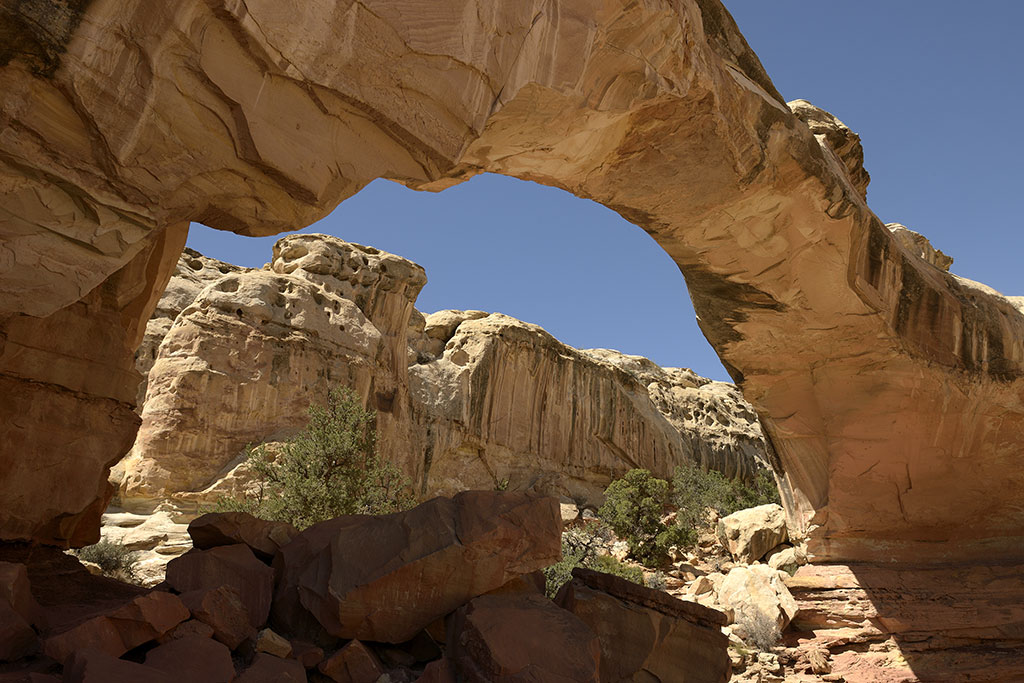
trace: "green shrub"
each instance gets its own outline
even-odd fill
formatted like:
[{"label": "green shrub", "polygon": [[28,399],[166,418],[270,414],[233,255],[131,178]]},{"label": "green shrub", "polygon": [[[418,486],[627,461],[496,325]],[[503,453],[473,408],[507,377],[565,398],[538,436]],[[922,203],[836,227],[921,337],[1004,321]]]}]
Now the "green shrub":
[{"label": "green shrub", "polygon": [[136,569],[139,553],[125,548],[122,544],[105,540],[101,541],[93,545],[84,547],[74,551],[76,556],[81,560],[93,563],[99,566],[105,576],[127,582],[132,583],[137,580]]},{"label": "green shrub", "polygon": [[254,476],[255,488],[240,498],[221,498],[216,509],[223,511],[241,510],[267,520],[288,522],[301,529],[321,521],[348,514],[381,514],[403,510],[412,506],[415,500],[407,493],[410,483],[392,463],[382,460],[376,453],[375,412],[364,409],[352,390],[345,388],[334,388],[329,391],[327,406],[310,406],[308,426],[284,445],[275,458],[264,445],[248,449],[247,462]]},{"label": "green shrub", "polygon": [[611,540],[610,531],[599,525],[591,525],[587,527],[569,529],[562,534],[562,560],[544,569],[545,581],[545,593],[553,599],[561,587],[571,579],[572,570],[578,566],[614,575],[641,585],[644,583],[642,568],[624,564],[614,557],[602,552],[603,546]]},{"label": "green shrub", "polygon": [[672,484],[672,501],[677,509],[677,522],[682,526],[694,531],[694,541],[697,532],[707,527],[707,509],[715,509],[721,517],[743,509],[770,503],[780,504],[779,494],[773,475],[766,469],[760,470],[749,487],[739,480],[730,480],[715,470],[705,471],[697,464],[688,464],[677,467]]},{"label": "green shrub", "polygon": [[605,491],[605,502],[598,511],[598,517],[614,531],[616,535],[627,543],[631,556],[646,566],[657,566],[662,562],[669,547],[673,545],[682,546],[691,545],[697,540],[691,529],[676,525],[667,525],[661,522],[669,501],[670,487],[667,481],[653,477],[649,471],[641,469],[628,471],[623,478],[613,481]]}]

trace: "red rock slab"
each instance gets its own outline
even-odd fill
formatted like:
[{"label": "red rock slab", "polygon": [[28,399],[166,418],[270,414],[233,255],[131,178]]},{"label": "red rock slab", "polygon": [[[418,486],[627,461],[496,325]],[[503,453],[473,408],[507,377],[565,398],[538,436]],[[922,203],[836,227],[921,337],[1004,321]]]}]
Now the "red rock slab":
[{"label": "red rock slab", "polygon": [[237,589],[227,584],[214,588],[200,589],[180,594],[180,598],[196,620],[212,628],[214,638],[227,645],[229,649],[234,650],[245,640],[254,636],[257,630]]},{"label": "red rock slab", "polygon": [[316,636],[308,630],[318,627],[334,636],[378,642],[402,643],[412,638],[416,633],[474,597],[498,588],[517,576],[548,566],[559,559],[561,522],[557,500],[509,492],[479,491],[461,493],[451,498],[437,497],[409,511],[382,516],[347,516],[323,522],[303,531],[274,558],[280,577],[275,595],[273,618],[282,631],[303,637]]},{"label": "red rock slab", "polygon": [[642,680],[658,680],[682,683],[723,683],[731,677],[731,666],[728,650],[728,638],[720,631],[727,619],[721,612],[677,599],[663,592],[644,587],[611,575],[578,568],[573,571],[573,579],[563,587],[556,599],[560,606],[577,616],[597,634],[601,651],[601,681]]},{"label": "red rock slab", "polygon": [[181,593],[203,589],[212,589],[228,585],[236,590],[248,612],[251,625],[259,629],[267,620],[273,591],[274,571],[258,559],[246,544],[237,544],[202,550],[192,550],[174,559],[167,564],[166,583]]},{"label": "red rock slab", "polygon": [[291,657],[303,664],[306,669],[311,669],[317,667],[324,659],[324,650],[316,645],[300,640],[291,640],[292,648],[292,652]]},{"label": "red rock slab", "polygon": [[538,594],[519,593],[480,596],[455,612],[450,629],[448,655],[462,680],[472,683],[527,683],[538,681],[549,683],[597,683],[601,653],[597,636],[586,624],[574,615],[559,608],[548,598]]},{"label": "red rock slab", "polygon": [[161,644],[175,640],[189,637],[210,638],[214,638],[214,631],[212,627],[205,623],[196,619],[190,619],[183,622],[170,631],[156,640]]},{"label": "red rock slab", "polygon": [[133,648],[162,636],[190,616],[188,610],[177,596],[165,592],[156,591],[139,597],[105,614],[91,618],[66,631],[45,638],[43,649],[46,655],[58,661],[64,661],[68,656],[86,649],[97,650],[116,658]]},{"label": "red rock slab", "polygon": [[417,679],[416,683],[457,683],[456,673],[449,659],[441,659],[436,661],[429,663],[424,670],[423,674]]},{"label": "red rock slab", "polygon": [[358,640],[352,640],[341,649],[325,660],[319,666],[319,671],[336,683],[375,683],[385,672],[383,665],[375,653]]},{"label": "red rock slab", "polygon": [[235,670],[230,651],[225,645],[209,638],[191,636],[174,640],[157,647],[147,653],[144,665],[171,674],[177,681],[192,683],[230,683],[235,677]]},{"label": "red rock slab", "polygon": [[104,652],[86,647],[72,654],[65,664],[63,683],[185,683],[165,672],[141,664],[119,659]]},{"label": "red rock slab", "polygon": [[292,540],[299,533],[295,527],[288,523],[262,520],[244,512],[226,512],[224,513],[208,513],[197,518],[189,524],[188,530],[195,548],[204,549],[241,543],[247,545],[257,557],[266,561],[271,561],[278,550]]},{"label": "red rock slab", "polygon": [[37,619],[40,607],[32,595],[27,567],[23,564],[0,561],[0,605],[6,604],[27,622],[32,623]]},{"label": "red rock slab", "polygon": [[38,650],[39,638],[29,622],[17,611],[6,602],[0,599],[0,662],[17,660]]},{"label": "red rock slab", "polygon": [[235,683],[307,683],[308,679],[305,668],[297,660],[284,660],[265,653],[258,653],[248,668],[235,679]]}]

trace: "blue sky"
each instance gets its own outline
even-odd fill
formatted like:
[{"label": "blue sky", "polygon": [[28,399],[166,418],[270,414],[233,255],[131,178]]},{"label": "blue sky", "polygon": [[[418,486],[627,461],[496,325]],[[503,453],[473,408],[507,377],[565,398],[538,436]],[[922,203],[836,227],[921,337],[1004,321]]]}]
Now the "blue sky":
[{"label": "blue sky", "polygon": [[[726,4],[785,99],[805,98],[833,113],[861,135],[871,179],[867,201],[884,222],[901,222],[929,237],[934,245],[955,258],[953,271],[1009,294],[1024,294],[1024,269],[1020,264],[1024,236],[1020,208],[1024,147],[1019,123],[1024,109],[1019,30],[1024,23],[1024,3],[991,0],[969,4],[933,0],[927,3],[862,0],[858,3],[783,0],[726,0]],[[439,194],[418,193],[379,179],[303,232],[322,232],[403,255],[425,266],[429,281],[417,304],[424,313],[449,307],[499,311],[540,325],[575,347],[605,347],[650,357],[662,365],[688,367],[715,379],[729,379],[698,329],[679,269],[647,234],[604,207],[550,188],[488,174]],[[269,259],[274,238],[253,239],[193,226],[188,245],[210,256],[246,266],[260,266]]]}]

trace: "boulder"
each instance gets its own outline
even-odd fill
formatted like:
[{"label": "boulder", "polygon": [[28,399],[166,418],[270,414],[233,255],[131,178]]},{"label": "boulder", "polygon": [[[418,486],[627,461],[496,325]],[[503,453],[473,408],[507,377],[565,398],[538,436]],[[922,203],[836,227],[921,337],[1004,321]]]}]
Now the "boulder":
[{"label": "boulder", "polygon": [[262,520],[244,512],[207,513],[192,521],[188,526],[188,532],[192,539],[195,548],[205,549],[241,543],[247,545],[258,558],[268,561],[272,560],[277,551],[299,532],[294,526],[285,522],[277,522]]},{"label": "boulder", "polygon": [[183,622],[164,635],[156,640],[162,644],[176,639],[196,637],[203,638],[213,638],[215,633],[214,629],[206,623],[194,618]]},{"label": "boulder", "polygon": [[318,666],[324,659],[324,653],[323,649],[313,644],[299,640],[291,641],[292,649],[291,657],[303,664],[306,669],[311,669]]},{"label": "boulder", "polygon": [[570,612],[560,609],[543,595],[520,593],[487,595],[476,598],[458,610],[453,617],[449,629],[449,657],[462,680],[472,683],[526,683],[534,681],[557,683],[597,683],[601,654],[597,636],[584,622]]},{"label": "boulder", "polygon": [[284,659],[292,655],[292,646],[290,642],[269,628],[265,628],[258,633],[255,643],[255,651],[262,652]]},{"label": "boulder", "polygon": [[39,617],[39,607],[31,593],[26,565],[18,563],[0,562],[0,662],[16,660],[33,652],[38,648],[39,640],[31,624]]},{"label": "boulder", "polygon": [[733,610],[735,623],[741,630],[748,624],[757,622],[763,616],[775,623],[781,632],[797,613],[797,604],[783,580],[789,577],[786,573],[762,564],[746,567],[737,567],[731,570],[718,585],[717,601],[724,607]]},{"label": "boulder", "polygon": [[793,576],[799,567],[807,564],[807,556],[803,549],[796,547],[787,547],[770,552],[767,558],[767,565],[774,569],[781,570]]},{"label": "boulder", "polygon": [[224,585],[214,588],[205,588],[183,593],[180,597],[195,619],[211,628],[215,638],[226,645],[233,651],[245,640],[255,635],[257,630],[249,613],[237,589],[229,585]]},{"label": "boulder", "polygon": [[781,506],[774,504],[768,504],[739,511],[720,519],[717,528],[717,535],[720,542],[738,562],[751,563],[761,559],[769,552],[788,539],[785,512]]},{"label": "boulder", "polygon": [[145,666],[170,674],[176,681],[191,683],[228,683],[234,679],[235,671],[231,653],[225,645],[212,639],[192,636],[170,641],[155,648],[147,653],[145,660]]},{"label": "boulder", "polygon": [[556,599],[557,604],[574,614],[597,634],[601,652],[600,681],[672,681],[676,683],[723,683],[729,679],[731,672],[727,638],[720,628],[726,624],[726,615],[692,602],[679,600],[663,592],[645,587],[608,574],[578,568],[573,570],[573,579],[563,587]]},{"label": "boulder", "polygon": [[193,550],[172,560],[167,566],[166,583],[175,590],[184,593],[189,591],[230,586],[236,590],[247,610],[251,625],[258,628],[267,622],[273,590],[274,573],[272,569],[256,558],[248,546],[243,544],[216,547],[206,550]]},{"label": "boulder", "polygon": [[454,668],[450,660],[446,659],[441,659],[430,663],[426,666],[422,674],[416,681],[416,683],[457,683],[457,679]]},{"label": "boulder", "polygon": [[257,653],[250,666],[236,678],[234,683],[307,683],[308,679],[303,665],[295,660],[286,660],[264,653]]},{"label": "boulder", "polygon": [[515,577],[547,566],[560,559],[560,520],[557,500],[510,492],[480,491],[459,493],[452,498],[436,498],[406,512],[377,516],[347,516],[317,524],[299,534],[274,560],[280,576],[274,600],[273,623],[283,631],[299,637],[315,636],[322,629],[333,636],[394,643],[407,641],[432,622],[449,613],[472,598],[499,587]]},{"label": "boulder", "polygon": [[89,648],[85,648],[72,652],[64,664],[63,683],[183,683],[182,679],[177,678],[173,675],[155,668],[117,658],[104,651]]},{"label": "boulder", "polygon": [[63,661],[70,655],[87,649],[101,652],[115,658],[142,644],[156,639],[190,617],[189,611],[178,597],[167,592],[155,591],[136,598],[106,613],[88,619],[66,630],[47,637],[44,642],[43,650],[46,655],[58,661]]},{"label": "boulder", "polygon": [[319,671],[335,683],[375,683],[385,672],[383,665],[375,653],[358,640],[352,640],[337,652],[319,664]]}]

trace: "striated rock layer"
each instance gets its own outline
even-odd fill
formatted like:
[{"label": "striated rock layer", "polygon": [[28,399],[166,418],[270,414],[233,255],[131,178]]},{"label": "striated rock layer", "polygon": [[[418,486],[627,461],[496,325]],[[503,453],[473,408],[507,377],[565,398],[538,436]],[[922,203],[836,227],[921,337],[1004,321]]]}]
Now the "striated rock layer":
[{"label": "striated rock layer", "polygon": [[331,382],[353,387],[377,411],[381,453],[407,470],[422,495],[504,487],[572,497],[596,505],[609,481],[633,467],[643,467],[669,477],[676,465],[695,461],[733,476],[747,477],[768,458],[756,415],[731,384],[709,381],[686,369],[662,369],[646,359],[606,350],[576,351],[538,327],[497,313],[444,311],[423,318],[411,305],[426,279],[421,268],[399,257],[323,235],[295,235],[278,241],[270,272],[238,268],[189,252],[184,255],[151,321],[136,363],[140,372],[149,371],[148,393],[142,408],[143,424],[131,455],[114,469],[122,504],[143,512],[167,499],[184,511],[245,484],[245,467],[239,463],[245,446],[290,435],[305,423],[307,405],[324,399]]}]

